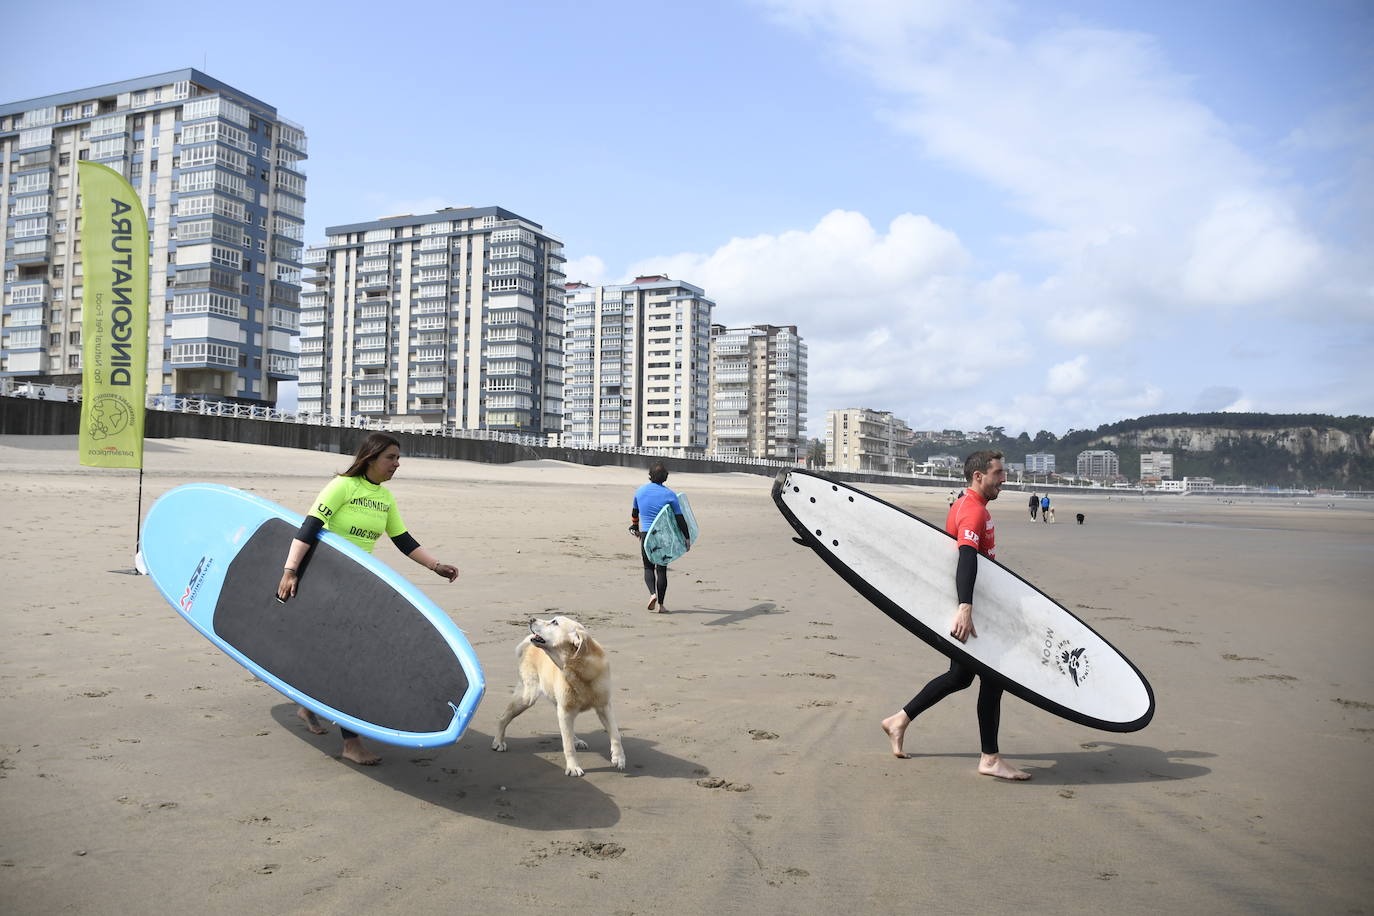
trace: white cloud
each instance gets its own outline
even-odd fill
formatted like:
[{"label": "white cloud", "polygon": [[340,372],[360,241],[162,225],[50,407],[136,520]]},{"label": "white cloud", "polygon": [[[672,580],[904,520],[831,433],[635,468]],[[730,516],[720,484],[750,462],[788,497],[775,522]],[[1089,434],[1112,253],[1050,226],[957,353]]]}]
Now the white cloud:
[{"label": "white cloud", "polygon": [[581,281],[593,286],[607,284],[606,266],[601,258],[595,255],[586,255],[581,257],[569,259],[564,266],[564,273],[569,281]]},{"label": "white cloud", "polygon": [[1316,278],[1323,247],[1295,216],[1265,165],[1241,148],[1228,125],[1195,97],[1193,84],[1175,71],[1154,37],[1133,31],[1045,25],[1009,2],[911,2],[907,0],[760,0],[779,20],[817,36],[888,96],[880,118],[918,140],[925,155],[1003,190],[1008,202],[1043,226],[1022,238],[1022,252],[1038,258],[1068,289],[1079,318],[1061,317],[1056,330],[1066,340],[1082,340],[1067,331],[1086,317],[1104,343],[1114,341],[1132,323],[1129,315],[1082,311],[1104,298],[1136,313],[1191,306],[1270,305]]},{"label": "white cloud", "polygon": [[1046,390],[1049,394],[1061,396],[1074,393],[1082,389],[1089,382],[1086,368],[1088,360],[1086,356],[1079,356],[1074,359],[1054,365],[1047,371]]},{"label": "white cloud", "polygon": [[1195,301],[1232,305],[1261,301],[1297,289],[1314,270],[1321,258],[1321,250],[1307,235],[1285,208],[1263,195],[1250,194],[1218,200],[1194,231],[1192,252],[1184,268],[1183,288]]},{"label": "white cloud", "polygon": [[1029,360],[1031,349],[1019,312],[1023,288],[1015,277],[1001,274],[980,285],[969,278],[970,259],[955,235],[924,217],[906,213],[893,219],[885,232],[880,232],[860,213],[834,210],[809,229],[732,239],[713,252],[676,254],[646,259],[632,266],[626,276],[661,273],[701,286],[718,305],[713,320],[726,325],[794,324],[809,347],[809,395],[812,435],[818,433],[825,410],[861,406],[890,410],[903,417],[913,416],[931,400],[949,392],[975,390],[1008,368]]}]

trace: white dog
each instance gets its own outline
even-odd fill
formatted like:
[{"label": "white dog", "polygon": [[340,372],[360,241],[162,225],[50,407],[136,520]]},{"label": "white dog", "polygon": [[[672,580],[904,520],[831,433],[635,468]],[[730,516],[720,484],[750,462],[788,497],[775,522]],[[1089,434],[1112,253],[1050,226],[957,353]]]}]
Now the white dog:
[{"label": "white dog", "polygon": [[517,647],[519,681],[513,698],[499,720],[492,750],[506,751],[505,734],[509,723],[535,703],[541,694],[554,702],[557,709],[567,776],[583,776],[584,771],[577,762],[574,749],[585,750],[588,745],[574,734],[573,724],[578,713],[594,709],[610,737],[611,761],[619,770],[625,770],[626,760],[620,735],[611,706],[610,666],[605,652],[580,622],[566,617],[556,617],[549,620],[531,619],[529,626],[531,633]]}]

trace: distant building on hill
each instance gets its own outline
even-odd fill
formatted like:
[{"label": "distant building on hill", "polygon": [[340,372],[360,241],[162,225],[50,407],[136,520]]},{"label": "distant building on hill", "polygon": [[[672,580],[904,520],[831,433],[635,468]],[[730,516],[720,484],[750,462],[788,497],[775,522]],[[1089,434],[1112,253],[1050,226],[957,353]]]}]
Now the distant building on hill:
[{"label": "distant building on hill", "polygon": [[1026,455],[1025,468],[1027,474],[1052,474],[1056,472],[1056,456],[1051,453],[1031,453]]},{"label": "distant building on hill", "polygon": [[1109,450],[1085,450],[1077,455],[1077,476],[1084,478],[1102,480],[1119,476],[1119,459],[1116,452]]},{"label": "distant building on hill", "polygon": [[1140,458],[1140,479],[1156,479],[1161,480],[1173,478],[1173,457],[1171,453],[1154,451],[1141,453]]}]

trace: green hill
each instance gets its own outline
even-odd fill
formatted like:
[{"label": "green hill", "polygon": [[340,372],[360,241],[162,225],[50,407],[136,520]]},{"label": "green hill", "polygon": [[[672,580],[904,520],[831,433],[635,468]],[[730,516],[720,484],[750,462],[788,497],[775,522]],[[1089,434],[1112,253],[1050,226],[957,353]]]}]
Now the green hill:
[{"label": "green hill", "polygon": [[1046,452],[1054,454],[1059,473],[1074,474],[1078,453],[1091,449],[1110,449],[1119,455],[1121,474],[1132,480],[1138,479],[1141,452],[1162,451],[1174,455],[1174,477],[1208,476],[1223,484],[1342,489],[1374,489],[1374,418],[1363,416],[1337,417],[1317,414],[1181,413],[1152,415],[1102,425],[1094,430],[1069,430],[1061,438],[1047,431],[1008,438],[1000,428],[990,428],[994,446],[1005,453],[1008,461],[1023,462],[1027,453]]}]

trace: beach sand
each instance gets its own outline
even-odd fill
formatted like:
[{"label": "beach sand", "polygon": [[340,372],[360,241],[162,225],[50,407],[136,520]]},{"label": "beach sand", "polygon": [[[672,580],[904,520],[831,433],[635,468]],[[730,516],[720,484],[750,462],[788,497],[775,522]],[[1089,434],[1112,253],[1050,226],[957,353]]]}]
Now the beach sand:
[{"label": "beach sand", "polygon": [[[1159,707],[1150,727],[1124,736],[1079,727],[1009,696],[1003,701],[1002,751],[1035,778],[1015,785],[976,775],[975,690],[953,696],[916,721],[906,738],[913,760],[893,759],[877,724],[948,663],[858,596],[812,554],[794,544],[763,476],[673,474],[668,484],[690,493],[704,536],[670,571],[669,616],[647,613],[636,543],[626,532],[631,494],[644,471],[536,462],[505,466],[406,458],[392,486],[412,533],[462,574],[451,586],[379,543],[377,554],[422,587],[466,631],[485,668],[489,691],[459,745],[429,751],[374,745],[385,761],[370,769],[339,761],[339,734],[308,735],[289,704],[196,634],[132,567],[138,472],[79,468],[73,437],[0,437],[8,533],[0,547],[0,909],[9,914],[149,912],[559,912],[617,914],[1209,912],[1360,913],[1373,910],[1371,772],[1374,752],[1374,504],[1345,500],[1222,504],[1205,498],[1055,496],[1058,525],[1030,521],[1020,491],[993,504],[999,559],[1074,611],[1130,656],[1152,682]],[[585,779],[564,777],[553,706],[542,702],[512,724],[508,753],[490,751],[491,731],[514,686],[515,648],[531,615],[579,617],[609,650],[629,769],[610,768],[606,736],[590,713],[579,719]],[[142,506],[182,482],[213,481],[247,489],[299,511],[347,460],[340,455],[191,440],[149,440]],[[942,525],[947,489],[877,486],[874,493]]]}]

